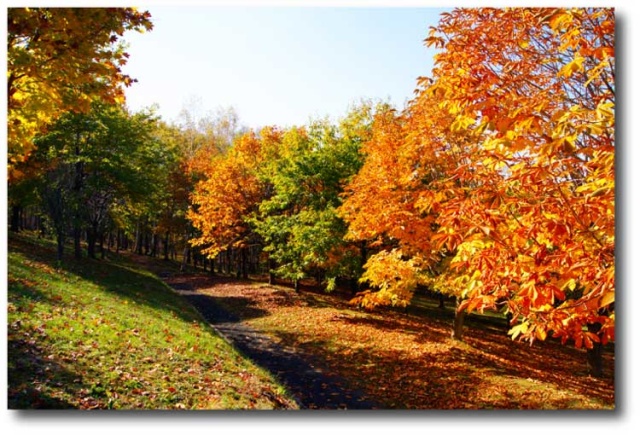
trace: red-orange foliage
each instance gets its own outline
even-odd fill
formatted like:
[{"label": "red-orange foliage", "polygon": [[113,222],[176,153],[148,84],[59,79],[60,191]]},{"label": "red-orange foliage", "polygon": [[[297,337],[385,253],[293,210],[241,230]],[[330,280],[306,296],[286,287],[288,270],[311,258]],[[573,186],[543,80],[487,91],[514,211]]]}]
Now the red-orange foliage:
[{"label": "red-orange foliage", "polygon": [[437,55],[432,78],[419,79],[419,93],[403,116],[403,128],[388,122],[379,124],[368,149],[368,162],[349,188],[352,195],[343,206],[355,237],[370,238],[383,233],[397,240],[406,256],[428,260],[421,268],[430,272],[435,252],[455,254],[445,271],[437,274],[437,285],[465,299],[460,309],[475,310],[507,308],[514,318],[513,337],[544,340],[550,333],[579,347],[614,340],[614,96],[614,17],[612,9],[479,9],[458,9],[444,16],[425,41],[443,50]]}]

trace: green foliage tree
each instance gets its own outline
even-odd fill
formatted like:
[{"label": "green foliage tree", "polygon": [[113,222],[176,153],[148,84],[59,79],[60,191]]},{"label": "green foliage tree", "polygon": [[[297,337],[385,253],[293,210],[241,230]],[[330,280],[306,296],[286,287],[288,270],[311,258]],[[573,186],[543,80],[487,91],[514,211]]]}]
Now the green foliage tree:
[{"label": "green foliage tree", "polygon": [[41,172],[39,193],[57,235],[59,245],[58,256],[62,254],[65,233],[71,228],[74,236],[75,254],[80,257],[80,234],[86,231],[88,256],[95,257],[96,242],[103,237],[106,230],[113,222],[113,216],[116,209],[140,210],[146,202],[149,206],[159,185],[157,181],[161,174],[162,162],[170,160],[171,156],[151,135],[156,122],[152,114],[143,112],[132,115],[119,106],[94,103],[92,111],[88,113],[66,113],[50,128],[48,133],[35,139],[38,148],[33,161],[45,169]]},{"label": "green foliage tree", "polygon": [[361,143],[368,140],[374,113],[381,108],[382,104],[375,105],[371,102],[364,102],[356,107],[336,126],[326,120],[313,122],[305,129],[291,129],[284,134],[280,156],[265,163],[260,172],[261,179],[270,189],[270,196],[260,204],[259,212],[250,220],[265,243],[264,249],[276,264],[276,275],[293,280],[297,290],[299,280],[313,275],[319,281],[326,281],[327,289],[334,289],[338,276],[356,280],[362,270],[362,253],[359,247],[350,242],[345,241],[346,225],[336,212],[342,201],[342,195],[345,183],[357,173],[362,164]]}]

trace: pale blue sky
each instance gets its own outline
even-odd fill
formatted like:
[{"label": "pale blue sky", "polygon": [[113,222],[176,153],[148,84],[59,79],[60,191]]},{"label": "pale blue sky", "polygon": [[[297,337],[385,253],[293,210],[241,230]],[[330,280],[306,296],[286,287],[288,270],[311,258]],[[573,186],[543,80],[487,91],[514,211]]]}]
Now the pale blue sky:
[{"label": "pale blue sky", "polygon": [[310,118],[328,116],[335,118],[344,115],[351,104],[362,98],[377,98],[389,101],[400,109],[412,97],[418,76],[431,74],[433,52],[422,44],[430,26],[435,25],[443,9],[424,7],[346,7],[170,6],[147,6],[153,17],[154,29],[146,34],[125,33],[131,57],[124,71],[139,80],[127,92],[128,105],[133,111],[157,103],[162,117],[168,121],[176,120],[181,109],[194,100],[200,100],[195,108],[203,114],[219,107],[233,106],[239,114],[241,123],[251,128],[273,124],[283,126],[306,124]]}]

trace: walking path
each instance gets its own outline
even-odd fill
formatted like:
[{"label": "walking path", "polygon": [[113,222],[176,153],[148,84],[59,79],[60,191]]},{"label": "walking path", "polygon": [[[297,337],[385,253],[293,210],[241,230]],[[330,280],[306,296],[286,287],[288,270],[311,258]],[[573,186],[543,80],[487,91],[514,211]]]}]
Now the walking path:
[{"label": "walking path", "polygon": [[[304,357],[280,346],[269,337],[243,323],[239,318],[216,303],[214,297],[198,292],[182,274],[180,282],[174,282],[169,272],[160,272],[159,276],[194,306],[222,337],[258,365],[272,373],[287,389],[291,393],[301,409],[381,409],[380,405],[360,392],[349,389],[345,379],[323,373],[320,362],[310,360],[308,356]],[[215,286],[214,277],[211,286]]]}]

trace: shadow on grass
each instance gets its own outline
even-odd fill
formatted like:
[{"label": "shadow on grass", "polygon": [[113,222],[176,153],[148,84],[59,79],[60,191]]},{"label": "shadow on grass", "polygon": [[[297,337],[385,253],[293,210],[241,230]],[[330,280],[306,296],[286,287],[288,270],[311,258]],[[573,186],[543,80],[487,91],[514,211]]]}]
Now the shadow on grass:
[{"label": "shadow on grass", "polygon": [[[327,305],[345,309],[336,314],[306,314],[325,325],[324,330],[335,331],[335,336],[347,334],[348,340],[329,340],[311,332],[304,325],[299,332],[293,323],[284,331],[280,328],[271,331],[284,345],[293,348],[322,371],[334,374],[345,380],[345,391],[358,390],[379,403],[383,409],[555,409],[609,408],[614,405],[613,369],[614,365],[613,354],[607,354],[605,377],[601,379],[591,378],[588,374],[584,351],[552,341],[530,344],[511,341],[504,328],[496,327],[490,322],[468,322],[465,328],[465,342],[451,340],[452,323],[450,318],[432,317],[423,312],[420,316],[389,311],[363,312],[350,308],[339,300],[329,303],[331,296],[303,293],[295,297],[305,301],[325,299],[324,304],[311,303],[300,305],[314,310],[323,308]],[[388,338],[392,334],[403,335],[404,348]],[[377,336],[387,345],[373,344]]]},{"label": "shadow on grass", "polygon": [[402,331],[406,334],[410,334],[414,336],[417,343],[442,343],[449,340],[449,335],[440,329],[429,328],[428,324],[419,326],[412,322],[405,321],[399,317],[384,318],[371,316],[369,317],[347,317],[340,320],[350,325],[357,326],[369,326],[374,328],[378,331],[385,332]]},{"label": "shadow on grass", "polygon": [[[9,239],[8,248],[10,252],[17,252],[28,258],[30,262],[37,263],[41,267],[45,266],[93,283],[103,290],[116,295],[126,300],[145,305],[155,310],[164,310],[190,323],[198,317],[196,311],[180,297],[171,291],[157,277],[136,270],[137,265],[129,260],[124,256],[109,256],[103,260],[95,260],[87,258],[78,259],[67,257],[61,262],[57,261],[53,247],[34,243],[30,240],[17,235],[12,235]],[[25,297],[32,297],[44,299],[48,297],[45,292],[23,282],[21,286]],[[12,286],[12,292],[16,287],[19,291],[19,286]]]},{"label": "shadow on grass", "polygon": [[78,375],[69,371],[59,363],[47,358],[32,339],[15,337],[10,328],[8,344],[8,409],[71,409],[77,407],[64,399],[50,396],[52,384],[57,385],[56,390],[61,387],[73,397],[82,386]]},{"label": "shadow on grass", "polygon": [[477,358],[475,364],[479,366],[492,364],[496,369],[496,374],[505,375],[526,379],[533,378],[537,381],[555,385],[559,389],[568,389],[600,401],[604,403],[614,403],[614,373],[615,363],[614,354],[610,349],[603,353],[604,376],[599,378],[590,376],[585,350],[575,348],[569,344],[565,345],[555,341],[537,342],[532,345],[525,342],[512,341],[509,337],[476,329],[469,328],[466,334],[465,342],[473,349],[473,358]]}]

